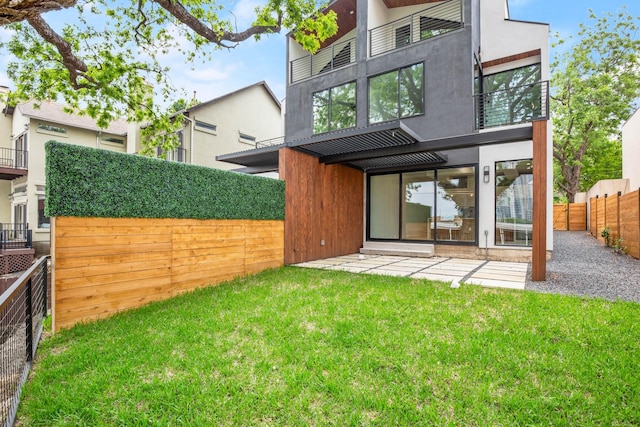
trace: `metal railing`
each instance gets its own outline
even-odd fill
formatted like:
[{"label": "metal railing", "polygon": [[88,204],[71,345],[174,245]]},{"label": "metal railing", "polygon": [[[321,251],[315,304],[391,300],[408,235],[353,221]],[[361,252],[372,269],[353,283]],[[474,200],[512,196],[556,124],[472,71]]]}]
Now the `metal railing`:
[{"label": "metal railing", "polygon": [[369,50],[370,57],[439,36],[464,27],[462,0],[449,0],[434,5],[421,11],[369,30]]},{"label": "metal railing", "polygon": [[537,120],[549,118],[549,84],[547,80],[536,83],[490,92],[475,95],[475,105],[476,129],[483,129],[492,127],[512,125],[531,122]]},{"label": "metal railing", "polygon": [[184,163],[186,162],[186,158],[187,150],[183,148],[177,148],[166,152],[166,159],[172,161]]},{"label": "metal railing", "polygon": [[0,223],[0,250],[11,249],[17,249],[32,248],[32,230],[29,229],[28,224],[12,223]]},{"label": "metal railing", "polygon": [[257,141],[255,144],[255,148],[260,148],[274,146],[280,145],[284,143],[284,136],[280,136],[280,137],[273,138],[265,140]]},{"label": "metal railing", "polygon": [[43,329],[43,321],[47,313],[48,261],[49,257],[45,256],[39,259],[33,266],[17,279],[9,289],[0,296],[0,373],[2,380],[0,384],[0,416],[5,427],[10,427],[14,423],[22,388],[31,367]]},{"label": "metal railing", "polygon": [[291,83],[316,75],[343,67],[355,62],[356,54],[356,45],[355,38],[346,40],[335,43],[328,47],[320,50],[312,55],[310,54],[294,60],[290,61],[290,77]]},{"label": "metal railing", "polygon": [[28,169],[28,152],[23,150],[19,150],[8,148],[0,148],[0,167],[3,167],[15,169]]}]

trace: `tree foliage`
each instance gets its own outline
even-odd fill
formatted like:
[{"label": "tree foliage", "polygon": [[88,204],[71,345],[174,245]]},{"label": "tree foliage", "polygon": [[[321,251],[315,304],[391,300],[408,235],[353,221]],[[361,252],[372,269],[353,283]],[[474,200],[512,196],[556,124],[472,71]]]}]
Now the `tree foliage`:
[{"label": "tree foliage", "polygon": [[[181,52],[187,62],[206,61],[217,49],[231,49],[246,40],[295,28],[294,37],[307,50],[315,52],[323,41],[337,32],[336,15],[331,11],[325,14],[319,12],[322,5],[313,0],[267,0],[265,4],[255,9],[255,20],[247,28],[237,29],[233,14],[220,1],[198,0],[139,0],[131,2],[112,0],[17,0],[0,5],[0,25],[5,25],[14,31],[13,38],[2,45],[17,59],[8,65],[7,73],[16,86],[9,99],[13,103],[25,100],[61,100],[67,105],[69,112],[88,115],[96,120],[99,126],[105,127],[116,118],[123,117],[132,122],[150,123],[142,131],[151,146],[161,145],[169,139],[155,136],[171,133],[181,126],[180,117],[172,117],[157,104],[172,103],[177,90],[172,86],[168,69],[160,64],[159,57],[170,52]],[[69,21],[58,31],[46,21],[47,12],[65,8],[75,20]]]},{"label": "tree foliage", "polygon": [[[607,145],[620,142],[620,125],[633,113],[640,95],[640,40],[638,36],[638,21],[623,9],[616,15],[609,13],[599,18],[590,10],[591,25],[580,24],[579,39],[552,63],[552,109],[554,125],[554,139],[553,148],[556,190],[566,196],[570,203],[577,192],[588,189],[587,185],[593,181],[594,166],[600,163],[599,171],[615,168],[602,162],[612,162],[611,154],[615,155],[615,148]],[[590,168],[590,179],[581,179],[586,166]],[[559,39],[554,46],[560,50],[564,47],[566,41]]]}]

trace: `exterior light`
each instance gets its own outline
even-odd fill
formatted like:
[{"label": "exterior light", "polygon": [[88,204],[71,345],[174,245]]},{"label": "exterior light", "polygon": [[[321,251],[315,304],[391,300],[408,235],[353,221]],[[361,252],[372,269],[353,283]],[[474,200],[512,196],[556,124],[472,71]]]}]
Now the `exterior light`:
[{"label": "exterior light", "polygon": [[489,183],[490,181],[490,168],[489,166],[485,166],[483,170],[483,182],[485,183]]}]

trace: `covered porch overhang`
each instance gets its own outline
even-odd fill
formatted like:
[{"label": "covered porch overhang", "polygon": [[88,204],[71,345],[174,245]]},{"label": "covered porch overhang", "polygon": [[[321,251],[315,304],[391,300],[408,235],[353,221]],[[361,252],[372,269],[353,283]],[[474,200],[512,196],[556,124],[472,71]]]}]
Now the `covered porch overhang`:
[{"label": "covered porch overhang", "polygon": [[331,132],[287,143],[217,156],[217,160],[233,163],[245,167],[237,170],[247,173],[254,173],[278,170],[278,150],[285,146],[304,152],[318,158],[319,162],[325,164],[342,164],[366,172],[376,170],[398,168],[425,165],[430,166],[446,163],[448,158],[445,151],[528,140],[533,138],[533,127],[529,125],[497,130],[477,132],[444,138],[423,139],[402,121],[398,120],[379,125],[362,128]]}]

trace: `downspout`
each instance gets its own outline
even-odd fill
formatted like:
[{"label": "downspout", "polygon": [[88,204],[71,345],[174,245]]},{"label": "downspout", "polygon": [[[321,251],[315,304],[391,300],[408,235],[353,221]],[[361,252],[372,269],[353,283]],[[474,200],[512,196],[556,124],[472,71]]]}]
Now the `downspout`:
[{"label": "downspout", "polygon": [[194,145],[194,125],[195,127],[194,119],[192,119],[186,115],[183,115],[185,119],[190,122],[190,146],[189,150],[190,154],[190,164],[194,164],[193,143]]}]

